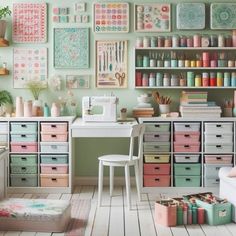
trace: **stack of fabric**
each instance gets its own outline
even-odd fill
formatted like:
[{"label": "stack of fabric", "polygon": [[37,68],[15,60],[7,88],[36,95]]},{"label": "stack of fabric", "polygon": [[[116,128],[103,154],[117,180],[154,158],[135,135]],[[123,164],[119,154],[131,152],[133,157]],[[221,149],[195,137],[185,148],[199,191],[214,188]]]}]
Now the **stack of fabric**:
[{"label": "stack of fabric", "polygon": [[216,118],[221,116],[221,111],[222,113],[221,107],[216,105],[215,102],[211,102],[207,101],[208,93],[205,91],[182,91],[182,94],[180,100],[180,112],[182,117],[189,118],[201,117],[208,118]]}]

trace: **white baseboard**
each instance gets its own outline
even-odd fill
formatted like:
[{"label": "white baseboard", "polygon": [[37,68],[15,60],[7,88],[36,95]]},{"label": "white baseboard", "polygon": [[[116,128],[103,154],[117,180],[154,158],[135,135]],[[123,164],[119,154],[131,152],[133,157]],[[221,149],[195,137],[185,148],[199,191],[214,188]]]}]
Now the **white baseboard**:
[{"label": "white baseboard", "polygon": [[[74,179],[74,186],[79,185],[98,185],[98,177],[83,177],[75,176]],[[125,184],[125,178],[123,177],[114,177],[114,185],[120,186],[124,186]],[[104,177],[103,182],[105,186],[108,186],[109,184],[109,177]],[[133,177],[130,178],[131,184],[131,185],[135,185],[135,178]]]}]

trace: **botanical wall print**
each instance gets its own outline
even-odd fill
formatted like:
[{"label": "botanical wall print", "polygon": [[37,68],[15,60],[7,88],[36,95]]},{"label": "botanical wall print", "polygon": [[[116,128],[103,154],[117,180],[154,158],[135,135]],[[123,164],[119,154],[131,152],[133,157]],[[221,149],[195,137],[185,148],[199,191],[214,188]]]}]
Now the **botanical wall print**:
[{"label": "botanical wall print", "polygon": [[35,80],[46,81],[47,79],[47,48],[43,47],[44,48],[14,48],[13,55],[14,53],[14,63],[13,78],[14,88],[25,88],[25,84],[26,84],[28,80]]},{"label": "botanical wall print", "polygon": [[94,3],[93,7],[94,15],[94,32],[99,33],[105,33],[109,32],[113,33],[126,32],[124,33],[129,32],[129,5],[128,3],[118,2],[104,2],[100,3]]},{"label": "botanical wall print", "polygon": [[236,3],[212,3],[211,6],[211,29],[236,29]]},{"label": "botanical wall print", "polygon": [[135,23],[135,31],[140,32],[167,32],[171,30],[171,6],[170,4],[160,3],[151,3],[149,4],[136,4],[134,5]]},{"label": "botanical wall print", "polygon": [[14,3],[13,6],[13,41],[19,43],[43,43],[47,41],[47,4],[45,3]]},{"label": "botanical wall print", "polygon": [[96,41],[96,86],[99,88],[126,88],[127,86],[127,41],[123,40],[117,40],[113,41]]},{"label": "botanical wall print", "polygon": [[176,10],[177,9],[176,15],[177,17],[177,29],[204,29],[205,27],[205,4],[203,3],[179,3],[178,2]]},{"label": "botanical wall print", "polygon": [[54,64],[55,68],[88,68],[89,66],[89,29],[87,28],[55,28],[54,31]]},{"label": "botanical wall print", "polygon": [[66,88],[71,89],[85,88],[89,88],[89,80],[90,76],[88,75],[67,75],[66,78]]}]

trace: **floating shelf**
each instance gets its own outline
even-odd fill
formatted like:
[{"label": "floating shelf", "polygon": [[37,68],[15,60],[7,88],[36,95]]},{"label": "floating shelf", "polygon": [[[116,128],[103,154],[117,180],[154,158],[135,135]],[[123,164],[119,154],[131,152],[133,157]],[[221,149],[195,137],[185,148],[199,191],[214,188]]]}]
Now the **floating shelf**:
[{"label": "floating shelf", "polygon": [[210,86],[206,87],[200,86],[202,87],[196,87],[180,86],[167,86],[169,87],[160,86],[162,87],[158,86],[153,87],[145,86],[137,86],[134,88],[139,89],[201,89],[199,90],[206,89],[236,89],[236,87],[231,87],[215,86]]},{"label": "floating shelf", "polygon": [[137,67],[134,69],[139,70],[202,70],[200,71],[205,70],[210,70],[214,71],[219,70],[228,70],[233,71],[231,70],[236,70],[236,67]]},{"label": "floating shelf", "polygon": [[169,50],[167,51],[174,50],[210,50],[208,51],[213,50],[235,50],[236,48],[236,47],[144,47],[146,48],[142,47],[137,47],[134,49],[139,50],[164,50],[162,51]]},{"label": "floating shelf", "polygon": [[9,75],[9,70],[8,70],[5,68],[0,68],[0,76],[3,75]]},{"label": "floating shelf", "polygon": [[9,41],[3,38],[0,38],[0,47],[8,47],[9,45]]}]

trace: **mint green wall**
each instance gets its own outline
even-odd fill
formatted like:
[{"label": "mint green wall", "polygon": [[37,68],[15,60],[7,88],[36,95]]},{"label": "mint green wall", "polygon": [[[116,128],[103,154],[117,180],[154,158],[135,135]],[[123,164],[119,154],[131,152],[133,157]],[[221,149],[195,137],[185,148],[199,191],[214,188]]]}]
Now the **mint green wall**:
[{"label": "mint green wall", "polygon": [[[43,46],[48,48],[48,74],[49,80],[52,75],[57,74],[63,75],[64,79],[66,74],[91,74],[90,89],[81,89],[73,90],[77,99],[78,107],[78,114],[81,114],[81,98],[86,95],[99,95],[108,94],[112,92],[119,97],[118,111],[122,107],[127,107],[131,115],[132,107],[136,105],[136,97],[140,94],[152,90],[134,90],[134,47],[136,37],[145,35],[144,33],[133,33],[134,24],[133,3],[145,3],[146,1],[136,0],[123,1],[130,3],[130,33],[124,34],[94,34],[92,31],[92,1],[87,1],[87,14],[89,14],[89,24],[75,24],[77,23],[58,24],[52,23],[52,6],[65,7],[69,7],[73,11],[74,2],[84,2],[76,0],[48,0],[44,1],[26,0],[0,0],[0,6],[8,5],[11,7],[14,2],[48,2],[48,42],[45,44],[13,44],[11,41],[11,17],[8,18],[8,22],[7,39],[9,39],[11,44],[9,48],[0,48],[0,66],[3,61],[6,62],[11,72],[10,76],[0,77],[0,89],[8,89],[14,96],[23,96],[24,100],[32,99],[30,92],[23,89],[13,89],[12,71],[13,57],[13,47],[26,47]],[[128,66],[129,70],[128,77],[128,89],[96,89],[94,77],[94,39],[128,39]],[[90,27],[90,68],[86,70],[56,69],[53,68],[53,27]],[[97,176],[97,156],[104,153],[124,152],[128,147],[127,140],[123,139],[82,139],[76,141],[75,151],[76,161],[76,176]],[[209,31],[209,10],[210,3],[225,2],[221,0],[217,1],[207,1],[199,0],[195,2],[203,2],[207,3],[206,7],[207,17],[207,28],[201,32],[197,31],[177,31],[175,24],[175,11],[177,2],[194,2],[190,0],[173,1],[159,0],[160,1],[149,0],[148,3],[154,2],[165,3],[167,2],[172,3],[172,31],[169,33],[160,33],[161,35],[182,34],[184,35],[197,33],[208,34],[226,33],[231,35],[231,31]],[[209,100],[216,100],[220,105],[224,99],[230,99],[233,95],[233,90],[209,90]],[[51,104],[59,96],[66,96],[65,82],[61,92],[54,92],[49,89],[42,94],[41,99]],[[179,99],[180,89],[174,90],[166,90],[159,91],[163,94],[171,95],[173,102],[171,105],[173,111],[178,109],[177,107]],[[145,33],[148,35],[157,35],[157,33]]]}]

